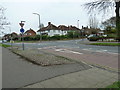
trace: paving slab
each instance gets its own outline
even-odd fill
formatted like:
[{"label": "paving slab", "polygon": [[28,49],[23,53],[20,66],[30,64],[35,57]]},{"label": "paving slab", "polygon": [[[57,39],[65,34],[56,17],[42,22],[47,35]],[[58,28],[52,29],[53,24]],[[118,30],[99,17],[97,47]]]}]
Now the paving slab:
[{"label": "paving slab", "polygon": [[47,80],[31,85],[24,87],[25,88],[42,88],[40,87],[45,88],[102,88],[100,87],[104,88],[109,85],[116,81],[118,81],[118,73],[115,73],[101,69],[94,67],[92,68],[87,70],[81,71],[80,71],[73,73],[68,74],[53,78]]},{"label": "paving slab", "polygon": [[27,61],[23,58],[22,58],[19,56],[13,53],[7,49],[6,48],[2,48],[2,88],[18,88],[38,82],[52,78],[58,76],[66,74],[75,72],[84,70],[92,68],[90,66],[85,64],[81,62],[81,63],[68,64],[60,65],[56,65],[44,67],[37,65],[32,64],[32,63]]}]

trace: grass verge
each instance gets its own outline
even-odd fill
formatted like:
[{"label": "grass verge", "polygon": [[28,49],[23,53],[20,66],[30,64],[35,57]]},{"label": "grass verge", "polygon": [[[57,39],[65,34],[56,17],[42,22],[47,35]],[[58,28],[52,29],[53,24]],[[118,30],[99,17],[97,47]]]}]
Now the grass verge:
[{"label": "grass verge", "polygon": [[119,88],[119,89],[116,90],[120,90],[120,86],[120,81],[116,82],[113,83],[113,84],[106,87],[107,88]]},{"label": "grass verge", "polygon": [[1,44],[0,45],[1,46],[6,48],[7,47],[11,47],[11,45]]},{"label": "grass verge", "polygon": [[88,45],[95,45],[108,46],[120,46],[120,43],[91,43]]}]

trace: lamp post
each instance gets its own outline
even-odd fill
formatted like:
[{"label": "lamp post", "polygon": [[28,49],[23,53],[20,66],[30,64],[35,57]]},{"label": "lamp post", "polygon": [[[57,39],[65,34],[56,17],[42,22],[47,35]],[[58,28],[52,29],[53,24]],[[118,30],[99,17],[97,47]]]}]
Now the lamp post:
[{"label": "lamp post", "polygon": [[115,3],[116,7],[115,5],[116,9],[115,7],[116,19],[116,28],[118,37],[118,41],[120,41],[120,16],[119,12],[120,8],[119,10],[120,6],[120,0],[115,0]]},{"label": "lamp post", "polygon": [[[40,14],[36,13],[34,13],[32,14],[38,15],[39,19],[39,31],[41,28],[40,18]],[[42,41],[42,37],[41,32],[40,30],[40,41]]]},{"label": "lamp post", "polygon": [[82,34],[82,42],[84,39],[83,40],[84,37],[84,29],[81,30]]},{"label": "lamp post", "polygon": [[79,29],[79,20],[77,20],[77,26]]},{"label": "lamp post", "polygon": [[11,31],[11,27],[7,26],[8,29],[9,27],[10,33],[10,37],[11,49],[12,47],[12,36]]}]

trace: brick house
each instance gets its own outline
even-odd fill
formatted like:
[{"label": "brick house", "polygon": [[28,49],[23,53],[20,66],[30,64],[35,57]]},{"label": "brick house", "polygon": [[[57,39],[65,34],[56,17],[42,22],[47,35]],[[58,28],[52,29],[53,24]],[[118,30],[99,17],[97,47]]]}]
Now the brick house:
[{"label": "brick house", "polygon": [[30,28],[30,30],[28,30],[24,33],[24,37],[31,36],[35,36],[36,34],[36,32]]}]

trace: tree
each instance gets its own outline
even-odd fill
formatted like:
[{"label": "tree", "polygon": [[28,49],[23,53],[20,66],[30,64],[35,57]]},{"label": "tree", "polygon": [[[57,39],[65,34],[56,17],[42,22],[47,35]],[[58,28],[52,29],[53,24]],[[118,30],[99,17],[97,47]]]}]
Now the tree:
[{"label": "tree", "polygon": [[4,17],[4,12],[6,9],[4,7],[0,6],[0,31],[2,34],[2,29],[6,28],[3,26],[8,25],[11,23],[7,22],[5,15]]},{"label": "tree", "polygon": [[102,22],[102,26],[105,28],[109,26],[115,28],[116,24],[116,17],[110,17],[112,18],[105,20],[107,21]]},{"label": "tree", "polygon": [[[97,10],[99,12],[103,11],[106,12],[109,10],[111,10],[111,8],[115,7],[116,19],[116,28],[119,39],[120,37],[120,17],[119,12],[120,14],[119,10],[120,8],[120,0],[98,0],[96,1],[84,4],[85,8],[87,9],[89,14],[91,14],[95,11]],[[116,1],[117,1],[117,2],[116,3]],[[120,42],[120,39],[119,40]]]},{"label": "tree", "polygon": [[98,21],[96,17],[96,15],[91,15],[89,18],[89,24],[90,28],[92,28],[97,29],[98,27]]}]

